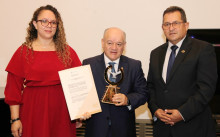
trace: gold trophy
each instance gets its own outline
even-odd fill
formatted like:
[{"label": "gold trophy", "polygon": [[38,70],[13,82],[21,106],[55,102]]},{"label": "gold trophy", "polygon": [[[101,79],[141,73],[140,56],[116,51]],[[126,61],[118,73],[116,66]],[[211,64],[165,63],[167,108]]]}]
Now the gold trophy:
[{"label": "gold trophy", "polygon": [[[110,85],[106,86],[106,89],[102,98],[101,102],[111,104],[116,104],[114,103],[113,103],[112,99],[115,94],[119,93],[120,89],[120,88],[116,86],[118,85],[123,81],[124,75],[123,67],[121,67],[119,71],[115,73],[113,72],[111,72],[112,65],[111,67],[111,65],[109,66],[105,69],[104,76],[105,81]],[[113,76],[113,77],[117,78],[115,77],[120,74],[121,76],[120,80],[115,82],[110,81],[108,77],[108,72],[110,72]]]}]

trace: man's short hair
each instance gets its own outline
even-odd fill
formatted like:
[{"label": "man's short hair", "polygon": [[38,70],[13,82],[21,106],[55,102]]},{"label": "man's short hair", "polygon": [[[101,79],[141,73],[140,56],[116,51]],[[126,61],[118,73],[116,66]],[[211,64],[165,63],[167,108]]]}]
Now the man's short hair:
[{"label": "man's short hair", "polygon": [[185,12],[181,7],[175,6],[171,6],[169,7],[164,11],[163,16],[163,18],[165,14],[174,12],[179,11],[181,15],[181,20],[182,18],[183,22],[187,22],[187,20]]}]

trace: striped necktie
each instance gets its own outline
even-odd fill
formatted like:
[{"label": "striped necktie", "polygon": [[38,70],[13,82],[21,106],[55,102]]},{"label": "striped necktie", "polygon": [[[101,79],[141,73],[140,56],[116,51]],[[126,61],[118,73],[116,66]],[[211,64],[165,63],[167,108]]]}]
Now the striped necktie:
[{"label": "striped necktie", "polygon": [[[112,66],[111,71],[113,73],[115,73],[115,70],[114,65],[117,63],[113,62],[109,62],[108,64]],[[111,73],[109,79],[111,82],[116,82],[116,77],[115,79]]]}]

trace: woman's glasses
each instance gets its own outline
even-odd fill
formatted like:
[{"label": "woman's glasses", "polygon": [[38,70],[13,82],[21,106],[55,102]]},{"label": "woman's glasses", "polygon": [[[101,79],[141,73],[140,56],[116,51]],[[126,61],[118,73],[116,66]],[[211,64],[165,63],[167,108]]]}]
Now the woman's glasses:
[{"label": "woman's glasses", "polygon": [[56,28],[58,23],[55,21],[48,21],[47,19],[43,19],[41,20],[37,20],[36,22],[40,21],[42,26],[46,27],[50,24],[51,27]]}]

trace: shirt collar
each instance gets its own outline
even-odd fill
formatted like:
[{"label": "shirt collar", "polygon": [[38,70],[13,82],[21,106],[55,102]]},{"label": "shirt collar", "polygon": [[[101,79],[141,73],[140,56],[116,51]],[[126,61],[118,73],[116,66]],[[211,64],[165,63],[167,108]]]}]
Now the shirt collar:
[{"label": "shirt collar", "polygon": [[111,62],[115,62],[118,66],[120,58],[120,57],[117,59],[113,61],[110,60],[105,54],[104,52],[104,59],[106,66],[106,67],[110,65],[107,63]]},{"label": "shirt collar", "polygon": [[[184,39],[186,38],[186,35],[183,39],[176,44],[175,45],[179,48],[178,49],[180,48],[182,44]],[[175,44],[170,43],[172,42],[168,42],[168,48],[169,48]]]}]

